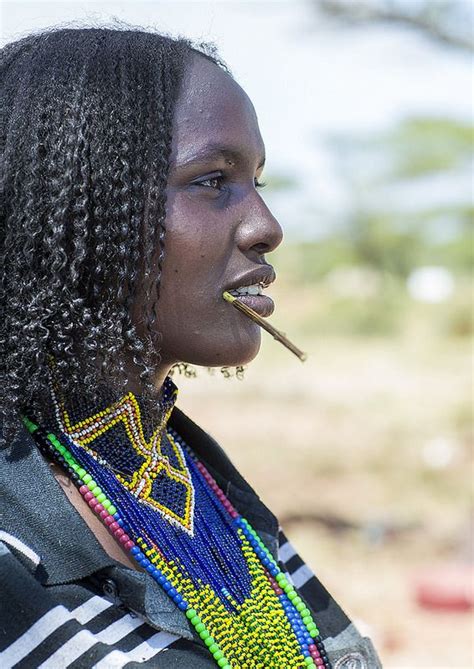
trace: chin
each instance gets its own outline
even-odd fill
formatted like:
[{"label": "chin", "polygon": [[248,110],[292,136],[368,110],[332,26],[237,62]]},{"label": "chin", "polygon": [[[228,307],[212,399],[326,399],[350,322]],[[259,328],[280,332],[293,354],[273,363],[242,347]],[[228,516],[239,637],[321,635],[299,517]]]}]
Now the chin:
[{"label": "chin", "polygon": [[238,338],[226,338],[220,341],[213,337],[211,341],[207,341],[205,346],[184,352],[180,359],[184,362],[205,367],[234,367],[248,364],[258,355],[261,343],[261,332],[259,327],[258,330]]}]

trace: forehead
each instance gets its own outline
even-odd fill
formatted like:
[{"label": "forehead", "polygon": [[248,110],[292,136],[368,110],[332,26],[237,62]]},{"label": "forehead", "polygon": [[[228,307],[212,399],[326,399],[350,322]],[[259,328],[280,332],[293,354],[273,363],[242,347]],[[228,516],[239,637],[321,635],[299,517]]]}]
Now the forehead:
[{"label": "forehead", "polygon": [[245,156],[264,156],[264,146],[258,125],[258,121],[253,105],[245,91],[220,67],[200,56],[193,56],[184,75],[180,93],[175,108],[173,124],[172,162],[182,163],[191,155],[205,150],[209,145],[216,146],[233,146]]}]

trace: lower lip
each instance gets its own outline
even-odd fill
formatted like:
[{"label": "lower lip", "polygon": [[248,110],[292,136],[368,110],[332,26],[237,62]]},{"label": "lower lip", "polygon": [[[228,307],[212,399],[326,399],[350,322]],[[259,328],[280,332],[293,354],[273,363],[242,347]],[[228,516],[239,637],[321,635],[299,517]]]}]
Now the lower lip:
[{"label": "lower lip", "polygon": [[236,296],[238,300],[255,311],[261,316],[266,317],[270,316],[273,312],[275,307],[273,300],[269,297],[265,295],[243,295],[239,296]]}]

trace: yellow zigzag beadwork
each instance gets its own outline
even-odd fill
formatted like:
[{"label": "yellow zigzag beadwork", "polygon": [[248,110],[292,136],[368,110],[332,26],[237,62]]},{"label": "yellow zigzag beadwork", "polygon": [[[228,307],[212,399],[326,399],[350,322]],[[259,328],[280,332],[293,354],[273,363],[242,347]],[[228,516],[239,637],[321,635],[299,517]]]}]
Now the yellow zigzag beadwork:
[{"label": "yellow zigzag beadwork", "polygon": [[152,543],[149,537],[137,539],[137,543],[148,558],[167,578],[193,609],[197,611],[206,628],[220,648],[231,666],[240,669],[299,669],[305,666],[304,657],[282,605],[275,596],[261,563],[241,530],[238,530],[243,555],[248,566],[251,582],[250,596],[240,605],[233,599],[234,612],[230,612],[210,585],[201,582],[196,586],[176,561],[165,559],[159,548]]},{"label": "yellow zigzag beadwork", "polygon": [[[146,441],[143,430],[140,408],[134,394],[130,392],[104,410],[100,411],[73,424],[56,383],[53,380],[50,384],[53,400],[56,408],[56,416],[62,431],[68,435],[76,445],[85,449],[94,459],[99,459],[98,453],[91,448],[93,441],[119,424],[123,426],[132,446],[136,453],[143,458],[143,464],[132,474],[131,481],[116,473],[117,478],[138,500],[153,507],[172,523],[178,526],[192,536],[194,527],[194,489],[190,472],[179,444],[168,433],[167,438],[177,462],[177,466],[172,464],[166,454],[162,453],[161,444],[172,407],[164,414],[160,423],[153,433],[149,441]],[[153,481],[159,475],[163,475],[184,486],[185,494],[184,512],[182,516],[152,497]],[[178,393],[175,389],[173,397]]]}]

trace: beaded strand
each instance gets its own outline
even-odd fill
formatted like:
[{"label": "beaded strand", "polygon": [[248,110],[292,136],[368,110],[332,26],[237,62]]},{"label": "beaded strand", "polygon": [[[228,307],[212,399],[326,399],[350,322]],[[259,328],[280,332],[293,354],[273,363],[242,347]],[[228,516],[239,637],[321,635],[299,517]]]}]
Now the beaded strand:
[{"label": "beaded strand", "polygon": [[[217,666],[226,669],[232,669],[232,665],[195,609],[190,605],[185,596],[175,588],[167,573],[158,567],[152,557],[153,549],[142,539],[133,540],[120,512],[89,473],[81,465],[67,447],[53,433],[48,433],[25,416],[24,421],[26,427],[34,437],[41,451],[48,457],[53,459],[69,476],[85,501],[103,523],[122,548],[136,561],[139,566],[152,576],[185,615],[214,658]],[[263,567],[264,573],[273,591],[280,602],[300,647],[304,662],[297,667],[312,667],[331,668],[319,631],[310,611],[302,599],[280,569],[272,555],[249,522],[238,513],[206,468],[192,453],[176,433],[172,432],[173,438],[181,443],[182,447],[187,449],[195,464],[196,468],[206,483],[213,499],[222,507],[237,530],[243,535]]]}]

